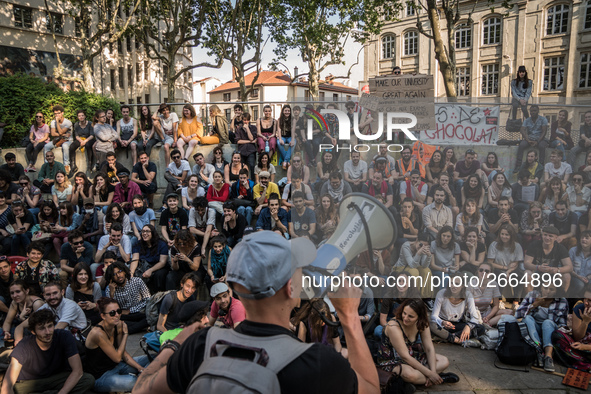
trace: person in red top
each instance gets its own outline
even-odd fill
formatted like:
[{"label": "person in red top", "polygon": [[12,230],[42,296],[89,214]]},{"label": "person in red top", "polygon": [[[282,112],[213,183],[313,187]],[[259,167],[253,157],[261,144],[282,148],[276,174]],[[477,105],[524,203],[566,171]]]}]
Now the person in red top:
[{"label": "person in red top", "polygon": [[425,202],[427,198],[428,185],[425,182],[421,181],[420,172],[419,170],[412,170],[409,179],[408,179],[400,184],[400,199],[401,201],[408,197],[412,199],[414,204],[417,208],[422,210],[426,206]]},{"label": "person in red top", "polygon": [[223,203],[229,199],[230,193],[230,185],[224,182],[223,175],[221,171],[215,171],[213,175],[213,184],[208,188],[207,195],[207,199],[209,203],[209,207],[214,209],[221,215],[223,215]]},{"label": "person in red top", "polygon": [[129,172],[125,171],[121,171],[116,174],[120,182],[115,187],[113,202],[119,203],[126,213],[130,213],[133,208],[133,195],[142,195],[141,189],[137,183],[129,179]]},{"label": "person in red top", "polygon": [[214,301],[211,306],[209,326],[213,326],[219,318],[225,327],[234,328],[241,322],[246,319],[245,308],[239,299],[233,298],[227,285],[223,282],[219,282],[211,287],[210,294]]}]

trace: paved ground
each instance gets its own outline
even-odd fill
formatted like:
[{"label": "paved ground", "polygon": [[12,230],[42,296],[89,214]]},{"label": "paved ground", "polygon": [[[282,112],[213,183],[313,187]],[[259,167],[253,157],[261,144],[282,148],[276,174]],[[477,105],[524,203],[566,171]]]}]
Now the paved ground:
[{"label": "paved ground", "polygon": [[[534,370],[523,372],[506,371],[494,367],[495,352],[470,348],[460,348],[456,345],[446,344],[435,344],[436,352],[447,356],[451,364],[449,371],[458,374],[460,381],[456,384],[443,385],[426,389],[418,387],[417,393],[443,392],[462,394],[474,393],[481,394],[517,394],[568,393],[580,393],[585,392],[562,385],[562,377]],[[139,356],[144,354],[139,345],[140,334],[130,335],[127,346],[129,353],[133,356]],[[557,372],[565,372],[565,368],[556,365]]]}]

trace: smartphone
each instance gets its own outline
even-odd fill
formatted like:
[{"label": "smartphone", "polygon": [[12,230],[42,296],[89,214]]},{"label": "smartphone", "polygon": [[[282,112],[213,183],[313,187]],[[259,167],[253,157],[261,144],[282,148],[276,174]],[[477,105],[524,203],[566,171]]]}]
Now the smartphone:
[{"label": "smartphone", "polygon": [[27,229],[25,227],[21,227],[20,226],[19,231],[24,231]]},{"label": "smartphone", "polygon": [[50,223],[50,226],[53,227],[57,224],[55,223]]},{"label": "smartphone", "polygon": [[419,243],[419,248],[422,248],[424,246],[423,243]]}]

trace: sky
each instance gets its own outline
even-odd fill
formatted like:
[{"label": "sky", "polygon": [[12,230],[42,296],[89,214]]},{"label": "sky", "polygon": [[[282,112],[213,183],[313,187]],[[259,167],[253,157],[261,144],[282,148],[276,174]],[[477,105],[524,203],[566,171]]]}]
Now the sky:
[{"label": "sky", "polygon": [[[322,79],[329,74],[333,74],[334,76],[345,75],[351,65],[356,62],[358,52],[362,45],[351,41],[347,45],[347,49],[345,52],[345,66],[328,66],[321,74]],[[225,82],[232,78],[232,72],[230,63],[226,61],[220,69],[209,68],[201,67],[193,70],[193,79],[194,81],[208,77],[215,77]],[[282,63],[289,68],[292,76],[294,72],[294,67],[298,66],[298,71],[300,75],[307,72],[308,68],[307,64],[303,62],[298,51],[293,50],[288,52],[288,56]],[[348,85],[354,88],[358,88],[358,82],[363,80],[363,61],[364,57],[362,51],[359,58],[359,63],[352,68],[350,83]],[[262,66],[263,70],[269,70],[268,64],[273,60],[275,56],[273,52],[274,43],[268,42],[263,52],[262,61]],[[193,49],[193,56],[194,62],[202,62],[206,60],[203,55],[206,51],[199,47]],[[346,83],[341,78],[336,81]],[[215,61],[209,57],[210,62]]]}]

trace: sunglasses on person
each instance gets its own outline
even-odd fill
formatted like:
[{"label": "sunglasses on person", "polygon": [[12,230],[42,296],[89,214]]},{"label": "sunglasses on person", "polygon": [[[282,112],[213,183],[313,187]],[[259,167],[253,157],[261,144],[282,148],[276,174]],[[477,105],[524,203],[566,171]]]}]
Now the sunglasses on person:
[{"label": "sunglasses on person", "polygon": [[399,71],[394,71],[394,75],[399,75],[402,73]]},{"label": "sunglasses on person", "polygon": [[71,241],[72,245],[81,245],[85,242],[82,240],[80,241],[75,241],[77,242],[72,241],[72,243]]},{"label": "sunglasses on person", "polygon": [[23,182],[18,184],[23,187],[24,187],[28,186],[28,182]]},{"label": "sunglasses on person", "polygon": [[176,156],[172,156],[172,159],[179,159],[182,157],[179,155],[174,155]]},{"label": "sunglasses on person", "polygon": [[110,311],[105,314],[107,314],[112,317],[113,317],[117,314],[120,315],[122,314],[122,310],[120,307],[119,309]]},{"label": "sunglasses on person", "polygon": [[488,273],[492,272],[489,270],[480,268],[478,271],[479,272]]},{"label": "sunglasses on person", "polygon": [[43,116],[35,116],[35,118],[41,118],[41,119],[45,117]]}]

